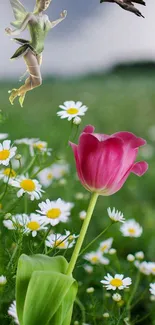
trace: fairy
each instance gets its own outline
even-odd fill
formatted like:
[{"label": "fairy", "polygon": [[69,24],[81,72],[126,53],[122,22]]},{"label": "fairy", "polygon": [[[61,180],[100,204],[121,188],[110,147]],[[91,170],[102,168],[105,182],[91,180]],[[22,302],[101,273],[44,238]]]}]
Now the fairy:
[{"label": "fairy", "polygon": [[13,88],[10,92],[10,96],[9,99],[11,104],[13,105],[15,98],[19,96],[19,102],[22,108],[24,102],[25,96],[27,92],[41,85],[42,84],[42,80],[40,68],[42,61],[42,53],[44,49],[44,44],[45,38],[50,29],[51,29],[61,22],[67,15],[67,11],[65,10],[60,14],[60,18],[54,21],[50,21],[48,16],[44,14],[44,11],[47,10],[52,0],[36,0],[36,4],[33,13],[28,13],[22,4],[21,4],[19,0],[10,0],[10,1],[16,21],[10,24],[15,27],[15,29],[7,28],[5,30],[8,35],[15,36],[19,35],[23,31],[27,28],[29,29],[31,40],[27,40],[19,38],[15,38],[13,39],[21,45],[10,59],[15,59],[21,57],[23,57],[27,67],[27,72],[29,73],[29,77],[26,80],[24,85],[17,89]]}]

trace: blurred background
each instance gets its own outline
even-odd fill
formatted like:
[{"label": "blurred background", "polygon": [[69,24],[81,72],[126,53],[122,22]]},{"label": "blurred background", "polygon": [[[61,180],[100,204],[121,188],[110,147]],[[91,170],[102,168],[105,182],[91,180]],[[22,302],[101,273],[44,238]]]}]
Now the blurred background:
[{"label": "blurred background", "polygon": [[[9,0],[0,4],[0,36],[1,40],[0,63],[0,108],[3,112],[5,117],[5,123],[0,125],[0,132],[6,132],[10,134],[10,139],[14,139],[26,137],[38,137],[42,140],[48,141],[50,147],[59,152],[64,151],[64,146],[70,134],[70,125],[68,121],[59,119],[56,114],[60,104],[67,100],[81,101],[89,108],[82,122],[81,129],[87,124],[94,124],[98,132],[110,134],[122,130],[127,130],[147,139],[149,145],[140,151],[139,159],[149,161],[149,171],[139,180],[135,175],[131,175],[123,189],[115,195],[106,199],[100,198],[96,211],[95,227],[90,227],[88,240],[99,233],[107,224],[106,209],[109,205],[123,211],[126,219],[135,218],[145,229],[142,238],[131,241],[120,236],[120,232],[116,231],[117,227],[106,236],[115,236],[114,246],[119,250],[119,256],[124,258],[129,253],[133,253],[138,250],[143,250],[147,260],[154,260],[155,239],[154,234],[155,224],[154,220],[155,214],[155,170],[154,166],[155,154],[155,33],[155,0],[146,0],[146,7],[136,5],[145,17],[145,19],[137,17],[133,14],[122,10],[121,8],[114,4],[107,3],[100,5],[99,0],[53,0],[48,11],[51,20],[57,19],[63,9],[68,9],[68,15],[66,19],[49,33],[46,41],[42,67],[44,77],[42,86],[27,94],[23,108],[20,107],[17,100],[12,107],[8,100],[8,89],[20,87],[19,78],[25,71],[25,66],[22,58],[11,62],[9,59],[17,48],[16,44],[5,34],[4,30],[14,18]],[[66,189],[50,189],[50,198],[54,199],[60,196],[66,200],[73,201],[75,192],[84,191],[79,183],[74,183],[72,178]],[[88,201],[80,204],[75,214],[73,230],[77,233],[81,224],[76,219],[76,213],[86,208]],[[75,167],[71,149],[67,148],[64,153],[72,167],[72,172],[75,176]],[[22,0],[27,10],[32,11],[36,0]],[[145,314],[147,307],[147,302],[140,307],[140,313]],[[27,32],[23,32],[21,37],[28,37]],[[155,324],[151,317],[148,324]],[[146,325],[145,321],[140,323]]]},{"label": "blurred background", "polygon": [[[155,4],[154,0],[146,0],[147,7],[137,5],[137,8],[140,9],[145,17],[145,19],[140,18],[131,13],[123,11],[120,7],[115,4],[108,3],[104,3],[100,5],[99,0],[80,0],[76,1],[64,0],[53,0],[47,12],[52,21],[58,18],[62,10],[67,9],[68,13],[67,19],[49,33],[46,43],[44,54],[44,60],[42,70],[43,74],[56,75],[81,75],[95,71],[102,71],[112,67],[115,64],[130,61],[154,61],[155,55],[155,44],[154,39],[155,21],[154,16],[155,8]],[[5,27],[9,26],[9,22],[14,20],[9,0],[1,2],[0,21],[0,34],[2,49],[0,55],[0,65],[1,77],[6,78],[18,76],[24,68],[22,60],[14,62],[9,62],[8,59],[12,56],[13,52],[17,47],[17,44],[10,42],[9,38],[4,31]],[[33,11],[35,0],[23,0],[22,2],[28,11]],[[24,37],[27,36],[27,33],[23,33]]]}]

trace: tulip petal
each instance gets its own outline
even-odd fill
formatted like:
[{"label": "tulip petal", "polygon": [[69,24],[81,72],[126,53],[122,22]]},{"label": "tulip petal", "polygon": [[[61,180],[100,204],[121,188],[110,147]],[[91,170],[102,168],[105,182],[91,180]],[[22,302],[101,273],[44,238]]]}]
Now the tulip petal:
[{"label": "tulip petal", "polygon": [[71,146],[73,151],[76,164],[76,168],[77,170],[78,176],[82,184],[87,188],[87,187],[84,180],[82,173],[80,162],[78,150],[78,146],[75,144],[71,142],[69,142],[70,147]]},{"label": "tulip petal", "polygon": [[137,148],[146,144],[146,141],[142,138],[136,137],[133,133],[127,132],[123,131],[125,132],[118,132],[113,135],[113,136],[121,138],[126,144],[126,145],[130,145],[130,146],[132,149]]},{"label": "tulip petal", "polygon": [[93,133],[95,129],[95,127],[91,125],[87,125],[84,129],[83,132],[86,133]]},{"label": "tulip petal", "polygon": [[86,184],[92,189],[99,190],[103,189],[107,190],[107,186],[110,186],[119,171],[121,163],[123,152],[123,143],[121,139],[115,138],[110,138],[104,141],[100,142],[97,138],[90,134],[83,133],[80,138],[79,149],[79,157],[81,168],[82,174],[84,178]]},{"label": "tulip petal", "polygon": [[132,172],[138,176],[142,176],[148,169],[148,164],[144,161],[140,162],[135,163],[131,171]]},{"label": "tulip petal", "polygon": [[102,134],[94,133],[93,136],[95,137],[100,141],[104,141],[109,138],[112,137],[106,134]]}]

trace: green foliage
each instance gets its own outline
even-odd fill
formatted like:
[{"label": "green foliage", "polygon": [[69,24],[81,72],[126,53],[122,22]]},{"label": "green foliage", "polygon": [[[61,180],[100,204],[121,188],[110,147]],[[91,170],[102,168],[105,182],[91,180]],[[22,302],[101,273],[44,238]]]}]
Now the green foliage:
[{"label": "green foliage", "polygon": [[77,293],[77,285],[73,277],[65,275],[68,264],[65,258],[61,256],[49,257],[40,254],[31,256],[22,255],[19,260],[17,272],[16,299],[17,297],[17,308],[20,325],[69,325],[72,313],[73,304]]}]

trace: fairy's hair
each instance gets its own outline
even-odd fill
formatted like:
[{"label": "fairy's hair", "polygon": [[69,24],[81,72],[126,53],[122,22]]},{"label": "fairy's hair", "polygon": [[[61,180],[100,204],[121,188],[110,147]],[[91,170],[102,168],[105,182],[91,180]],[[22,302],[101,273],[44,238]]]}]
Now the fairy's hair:
[{"label": "fairy's hair", "polygon": [[[36,0],[36,4],[34,10],[34,11],[37,10],[37,7],[41,0]],[[51,1],[53,0],[49,0],[49,4]],[[45,2],[46,0],[43,1]]]},{"label": "fairy's hair", "polygon": [[[36,5],[38,5],[39,4],[41,0],[36,0]],[[51,1],[52,0],[49,0],[49,4]],[[43,1],[45,2],[46,0]]]}]

